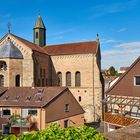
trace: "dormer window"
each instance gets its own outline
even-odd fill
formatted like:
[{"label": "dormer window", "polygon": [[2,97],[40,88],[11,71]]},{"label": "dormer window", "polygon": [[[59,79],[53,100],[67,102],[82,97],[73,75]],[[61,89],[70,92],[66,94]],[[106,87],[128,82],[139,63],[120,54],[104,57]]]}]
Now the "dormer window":
[{"label": "dormer window", "polygon": [[31,100],[31,96],[27,96],[26,99],[26,101],[30,101]]},{"label": "dormer window", "polygon": [[134,79],[134,85],[139,86],[140,86],[140,76],[135,76]]},{"label": "dormer window", "polygon": [[4,96],[3,100],[6,101],[8,100],[9,96],[5,95],[7,96]]},{"label": "dormer window", "polygon": [[41,102],[43,98],[44,97],[39,96],[37,99],[38,102]]},{"label": "dormer window", "polygon": [[20,96],[16,96],[16,99],[14,100],[18,101]]}]

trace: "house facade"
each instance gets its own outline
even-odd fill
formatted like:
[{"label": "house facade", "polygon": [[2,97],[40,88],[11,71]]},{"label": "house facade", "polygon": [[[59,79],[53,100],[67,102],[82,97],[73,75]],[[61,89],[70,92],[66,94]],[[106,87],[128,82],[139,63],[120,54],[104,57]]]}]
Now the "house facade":
[{"label": "house facade", "polygon": [[112,131],[112,130],[130,125],[140,121],[140,79],[140,70],[139,72],[140,66],[140,56],[128,69],[125,73],[121,75],[117,82],[106,92],[106,97],[104,100],[104,108],[106,108],[104,118],[104,120],[108,127],[108,131]]},{"label": "house facade", "polygon": [[35,87],[26,87],[22,88],[16,87],[11,87],[9,88],[2,88],[0,94],[0,129],[2,130],[2,134],[7,134],[12,133],[16,134],[16,135],[25,133],[31,131],[36,131],[45,129],[49,124],[56,123],[62,127],[75,126],[80,126],[84,125],[84,111],[80,105],[76,100],[68,88],[62,87]]},{"label": "house facade", "polygon": [[72,43],[51,45],[46,44],[46,29],[41,17],[39,15],[33,30],[34,32],[33,43],[26,40],[11,33],[6,34],[0,41],[0,86],[9,87],[25,87],[30,86],[37,87],[58,86],[62,87],[67,86],[74,96],[83,108],[85,112],[85,122],[92,122],[98,120],[96,119],[102,118],[102,110],[103,88],[103,79],[101,73],[101,62],[100,47],[99,38],[95,41],[83,42]]}]

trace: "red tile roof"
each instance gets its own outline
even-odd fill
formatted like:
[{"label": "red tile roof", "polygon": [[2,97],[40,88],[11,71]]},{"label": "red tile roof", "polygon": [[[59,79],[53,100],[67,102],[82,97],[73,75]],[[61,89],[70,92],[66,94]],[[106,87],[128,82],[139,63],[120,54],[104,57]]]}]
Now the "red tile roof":
[{"label": "red tile roof", "polygon": [[122,115],[119,114],[115,115],[111,114],[110,112],[106,112],[105,115],[105,122],[112,123],[110,124],[115,124],[121,126],[127,126],[133,124],[137,122],[140,122],[140,119],[136,119],[128,117],[126,117]]},{"label": "red tile roof", "polygon": [[94,55],[97,51],[98,47],[98,42],[96,41],[90,41],[88,42],[79,42],[75,43],[63,44],[53,45],[49,45],[45,47],[44,48],[49,55],[62,55],[75,54],[79,54],[90,53],[94,53]]},{"label": "red tile roof", "polygon": [[73,43],[63,44],[50,45],[43,47],[43,48],[37,45],[22,38],[12,34],[14,37],[27,46],[33,50],[36,51],[47,54],[52,55],[61,55],[76,54],[82,54],[93,53],[95,54],[97,52],[98,46],[99,45],[97,41],[80,42]]},{"label": "red tile roof", "polygon": [[[44,107],[46,105],[59,95],[64,92],[67,88],[65,87],[9,87],[7,91],[7,88],[2,88],[2,91],[1,88],[0,87],[0,92],[1,90],[3,93],[4,89],[5,89],[5,93],[3,94],[0,93],[0,106],[14,106],[23,107],[21,106],[28,107]],[[37,93],[38,91],[39,90],[44,91],[41,93]],[[17,100],[16,101],[16,96],[19,96],[19,99]],[[25,99],[28,98],[27,97],[31,99],[29,100]],[[41,101],[37,99],[42,98]],[[7,100],[5,99],[7,96]]]},{"label": "red tile roof", "polygon": [[14,37],[27,46],[33,50],[36,51],[47,54],[45,50],[41,47],[35,44],[24,39],[19,37],[12,34]]},{"label": "red tile roof", "polygon": [[120,71],[125,71],[130,67],[120,67]]}]

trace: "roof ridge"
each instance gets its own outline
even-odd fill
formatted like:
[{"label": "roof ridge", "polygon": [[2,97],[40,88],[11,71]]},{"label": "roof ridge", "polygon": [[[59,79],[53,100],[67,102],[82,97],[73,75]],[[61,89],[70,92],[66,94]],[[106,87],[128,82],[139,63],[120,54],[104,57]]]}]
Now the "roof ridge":
[{"label": "roof ridge", "polygon": [[[36,43],[31,42],[26,39],[20,37],[13,34],[10,34],[13,36],[18,39],[18,40],[24,44],[28,47],[35,51],[38,51],[38,52],[43,53],[48,55],[48,54],[45,49],[44,50],[41,46],[34,44]],[[29,46],[25,43],[26,42],[34,46],[30,46],[29,44]],[[24,43],[23,41],[24,41],[26,41]],[[35,48],[32,48],[33,47]],[[41,51],[39,51],[39,50],[40,50]]]},{"label": "roof ridge", "polygon": [[43,47],[48,47],[60,45],[66,45],[73,44],[86,43],[90,43],[95,42],[99,43],[95,40],[91,41],[87,41],[83,42],[72,42],[59,44],[49,44]]},{"label": "roof ridge", "polygon": [[111,88],[109,88],[106,92],[107,94],[120,82],[131,69],[137,64],[140,59],[140,55],[131,65],[126,71],[126,72],[122,74],[116,82],[117,83],[113,84]]}]

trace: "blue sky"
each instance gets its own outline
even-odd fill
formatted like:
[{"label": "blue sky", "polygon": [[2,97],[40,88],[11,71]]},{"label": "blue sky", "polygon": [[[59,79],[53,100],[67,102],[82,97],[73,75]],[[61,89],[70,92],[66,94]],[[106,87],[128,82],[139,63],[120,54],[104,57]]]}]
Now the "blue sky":
[{"label": "blue sky", "polygon": [[0,9],[0,38],[4,36],[7,32],[7,23],[10,22],[11,26],[12,33],[19,36],[31,41],[33,40],[33,30],[32,30],[39,12],[39,9],[47,30],[47,44],[54,44],[85,41],[96,40],[96,33],[99,33],[100,40],[101,44],[102,60],[102,69],[107,68],[112,65],[119,69],[120,66],[128,66],[139,56],[140,52],[140,0],[77,0],[17,0],[1,0]]}]

